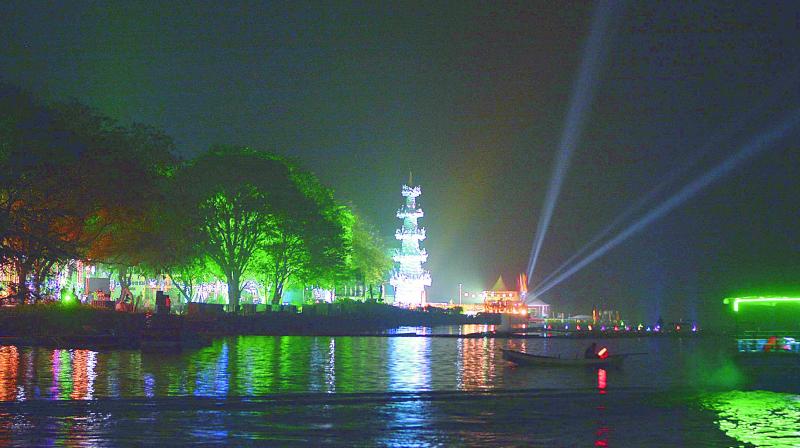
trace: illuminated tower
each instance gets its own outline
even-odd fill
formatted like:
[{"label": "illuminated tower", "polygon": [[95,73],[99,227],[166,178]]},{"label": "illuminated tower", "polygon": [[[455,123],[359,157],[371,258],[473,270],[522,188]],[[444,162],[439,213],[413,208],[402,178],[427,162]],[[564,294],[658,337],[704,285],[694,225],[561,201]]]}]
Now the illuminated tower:
[{"label": "illuminated tower", "polygon": [[419,227],[417,220],[423,216],[423,210],[417,206],[416,199],[421,193],[421,188],[413,185],[412,178],[410,174],[408,185],[403,185],[402,194],[405,198],[405,204],[397,212],[396,216],[403,220],[401,228],[396,231],[395,236],[401,243],[401,247],[394,252],[393,260],[399,264],[398,268],[394,271],[390,283],[395,289],[395,303],[411,306],[419,306],[425,304],[424,287],[431,285],[430,273],[423,269],[421,265],[427,261],[427,252],[420,248],[420,242],[426,238],[425,229]]}]

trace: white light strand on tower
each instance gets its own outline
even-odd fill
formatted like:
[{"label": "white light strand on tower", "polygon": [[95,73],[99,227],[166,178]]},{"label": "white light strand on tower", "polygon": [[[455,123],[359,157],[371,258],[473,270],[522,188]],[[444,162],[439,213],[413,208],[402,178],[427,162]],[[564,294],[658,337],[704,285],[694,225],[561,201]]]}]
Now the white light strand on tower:
[{"label": "white light strand on tower", "polygon": [[403,220],[401,228],[396,231],[395,236],[401,243],[401,247],[394,252],[393,260],[400,265],[393,273],[390,283],[395,289],[395,303],[402,305],[413,307],[424,305],[424,287],[431,285],[430,273],[422,268],[422,264],[427,261],[427,252],[420,248],[420,242],[426,238],[425,229],[418,227],[418,219],[424,216],[422,209],[416,206],[416,199],[421,193],[420,186],[404,185],[402,189],[402,194],[405,198],[405,204],[397,212],[396,216]]}]

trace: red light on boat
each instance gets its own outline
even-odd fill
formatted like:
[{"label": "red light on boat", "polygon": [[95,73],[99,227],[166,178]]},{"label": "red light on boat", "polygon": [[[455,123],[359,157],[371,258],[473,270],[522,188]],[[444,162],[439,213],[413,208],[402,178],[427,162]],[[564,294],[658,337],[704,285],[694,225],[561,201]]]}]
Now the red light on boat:
[{"label": "red light on boat", "polygon": [[601,359],[605,359],[609,356],[607,348],[603,347],[598,351],[597,356]]}]

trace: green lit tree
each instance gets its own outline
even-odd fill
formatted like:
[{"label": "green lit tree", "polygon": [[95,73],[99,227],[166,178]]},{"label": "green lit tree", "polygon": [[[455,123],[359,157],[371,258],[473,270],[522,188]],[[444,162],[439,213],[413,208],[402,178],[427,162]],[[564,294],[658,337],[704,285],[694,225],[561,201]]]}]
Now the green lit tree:
[{"label": "green lit tree", "polygon": [[367,222],[360,216],[354,213],[352,221],[352,254],[349,265],[353,278],[360,280],[364,286],[368,289],[370,298],[374,298],[374,287],[383,283],[387,278],[393,266],[393,262],[386,244],[372,225]]},{"label": "green lit tree", "polygon": [[178,289],[185,303],[193,301],[196,293],[196,288],[200,282],[208,280],[209,274],[209,270],[204,257],[194,257],[186,259],[167,268],[167,272],[176,288]]},{"label": "green lit tree", "polygon": [[342,217],[343,208],[335,202],[332,190],[322,185],[318,178],[295,163],[289,163],[292,180],[302,194],[302,199],[294,202],[290,208],[279,214],[274,214],[272,231],[263,244],[264,254],[260,266],[270,286],[272,304],[279,304],[286,286],[291,280],[302,284],[313,281],[317,283],[343,270],[349,249]]},{"label": "green lit tree", "polygon": [[286,213],[292,204],[302,201],[303,197],[291,180],[288,167],[272,155],[247,148],[233,147],[215,147],[191,161],[177,175],[176,187],[184,219],[196,229],[199,235],[198,248],[224,275],[228,286],[228,298],[231,311],[237,312],[244,278],[253,268],[257,254],[274,234],[276,217]]}]

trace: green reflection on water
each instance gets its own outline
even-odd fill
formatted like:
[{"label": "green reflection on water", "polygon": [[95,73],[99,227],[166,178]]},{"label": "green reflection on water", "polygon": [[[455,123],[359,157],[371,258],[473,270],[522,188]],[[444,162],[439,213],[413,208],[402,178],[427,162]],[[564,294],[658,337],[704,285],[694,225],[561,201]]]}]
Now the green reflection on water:
[{"label": "green reflection on water", "polygon": [[758,447],[781,447],[800,446],[800,397],[795,395],[765,391],[732,391],[708,395],[702,402],[703,406],[717,412],[719,417],[717,424],[722,431],[741,442],[751,444]]},{"label": "green reflection on water", "polygon": [[72,372],[70,354],[68,350],[54,350],[53,353],[53,386],[52,384],[53,395],[60,399],[68,399],[72,391]]},{"label": "green reflection on water", "polygon": [[352,349],[353,343],[351,338],[335,339],[335,363],[334,368],[335,374],[334,379],[337,392],[348,392],[353,390],[353,351]]}]

